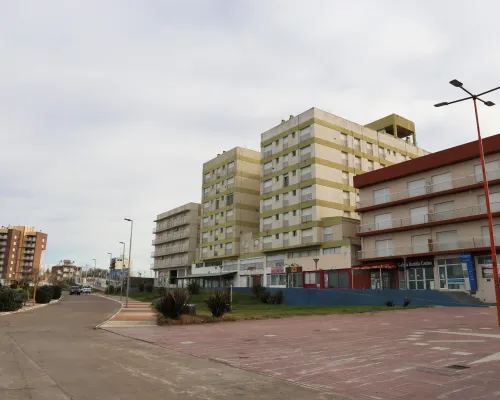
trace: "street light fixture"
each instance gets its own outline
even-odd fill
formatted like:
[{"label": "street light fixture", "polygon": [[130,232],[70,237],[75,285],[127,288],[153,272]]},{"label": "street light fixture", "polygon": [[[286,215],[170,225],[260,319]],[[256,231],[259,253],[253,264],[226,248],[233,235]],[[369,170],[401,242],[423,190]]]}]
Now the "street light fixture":
[{"label": "street light fixture", "polygon": [[[108,281],[108,287],[110,286],[111,280],[111,265],[112,257],[112,253],[109,252],[107,253],[110,257],[109,270]],[[109,293],[109,290],[108,291]]]},{"label": "street light fixture", "polygon": [[318,270],[317,265],[319,261],[319,258],[314,258],[313,260],[315,263],[315,268],[316,272]]},{"label": "street light fixture", "polygon": [[95,282],[96,267],[96,259],[92,259],[94,262],[94,269],[92,275],[92,276],[94,279]]},{"label": "street light fixture", "polygon": [[495,292],[497,309],[498,324],[500,325],[500,287],[497,257],[492,215],[488,181],[486,170],[484,155],[484,151],[480,128],[477,104],[477,100],[489,107],[496,105],[490,101],[485,101],[479,97],[500,89],[500,86],[476,95],[463,87],[463,83],[455,79],[453,79],[450,84],[465,91],[469,96],[461,99],[449,102],[438,103],[433,106],[439,107],[456,103],[471,99],[473,100],[478,138],[479,155],[480,155],[483,179],[483,187],[485,195],[486,208],[487,212],[490,242]]},{"label": "street light fixture", "polygon": [[125,247],[125,243],[123,242],[118,242],[123,245],[122,262],[122,268],[120,272],[120,302],[122,301],[123,293],[123,277],[124,263]]},{"label": "street light fixture", "polygon": [[131,255],[132,242],[133,230],[133,220],[128,218],[124,218],[124,220],[130,222],[131,224],[130,236],[129,251],[129,260],[127,278],[126,298],[126,301],[125,308],[128,308],[129,289],[130,283],[130,275]]}]

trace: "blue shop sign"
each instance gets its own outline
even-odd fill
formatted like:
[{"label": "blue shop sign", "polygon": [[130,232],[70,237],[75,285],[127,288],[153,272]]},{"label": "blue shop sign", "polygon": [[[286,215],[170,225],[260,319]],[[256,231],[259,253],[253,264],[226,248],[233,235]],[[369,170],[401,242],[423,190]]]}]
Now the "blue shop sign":
[{"label": "blue shop sign", "polygon": [[477,291],[477,283],[475,271],[472,260],[472,257],[470,253],[464,253],[460,255],[460,262],[466,264],[470,286],[470,290],[473,291]]}]

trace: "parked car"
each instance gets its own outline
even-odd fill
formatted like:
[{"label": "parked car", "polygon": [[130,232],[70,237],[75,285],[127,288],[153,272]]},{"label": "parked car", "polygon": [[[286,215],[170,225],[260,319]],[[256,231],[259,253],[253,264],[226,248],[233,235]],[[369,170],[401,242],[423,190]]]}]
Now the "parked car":
[{"label": "parked car", "polygon": [[84,285],[82,289],[82,293],[87,294],[91,294],[92,292],[92,287],[88,285]]},{"label": "parked car", "polygon": [[78,286],[72,286],[69,291],[69,294],[72,295],[74,294],[79,295],[82,293],[82,289]]}]

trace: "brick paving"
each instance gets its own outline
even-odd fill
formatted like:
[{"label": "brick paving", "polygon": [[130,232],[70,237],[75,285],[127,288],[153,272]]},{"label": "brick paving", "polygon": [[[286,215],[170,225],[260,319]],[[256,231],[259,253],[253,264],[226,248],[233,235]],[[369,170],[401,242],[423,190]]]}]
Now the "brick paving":
[{"label": "brick paving", "polygon": [[[156,325],[156,317],[153,311],[150,303],[142,302],[129,299],[128,308],[125,308],[125,299],[123,299],[121,310],[108,321],[101,325],[101,328],[116,327],[121,328],[135,326],[151,326]],[[114,300],[119,301],[119,297],[113,297],[111,296]]]},{"label": "brick paving", "polygon": [[106,326],[106,330],[149,342],[184,353],[212,360],[242,369],[278,378],[324,392],[342,395],[352,399],[369,400],[388,399],[500,399],[500,330],[496,323],[496,310],[492,308],[434,308],[363,314],[300,317],[276,320],[249,321],[187,326]]}]

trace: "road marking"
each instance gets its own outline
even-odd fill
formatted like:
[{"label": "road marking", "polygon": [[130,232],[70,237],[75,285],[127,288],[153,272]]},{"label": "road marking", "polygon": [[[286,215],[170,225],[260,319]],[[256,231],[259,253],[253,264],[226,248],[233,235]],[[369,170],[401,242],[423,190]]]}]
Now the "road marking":
[{"label": "road marking", "polygon": [[430,349],[435,350],[441,350],[439,351],[449,350],[449,348],[445,347],[433,347]]},{"label": "road marking", "polygon": [[450,354],[456,355],[460,355],[464,356],[468,355],[472,355],[474,353],[464,352],[459,351],[457,352],[453,352]]},{"label": "road marking", "polygon": [[482,330],[491,330],[494,328],[486,327],[483,327],[478,329]]},{"label": "road marking", "polygon": [[380,325],[391,325],[388,323],[380,323]]},{"label": "road marking", "polygon": [[471,364],[476,364],[488,362],[493,361],[500,361],[500,352],[496,353],[491,355],[475,361],[470,363]]},{"label": "road marking", "polygon": [[429,340],[430,343],[483,343],[486,341],[484,340]]},{"label": "road marking", "polygon": [[495,338],[500,339],[500,334],[495,334],[477,333],[473,333],[457,332],[453,332],[449,331],[445,332],[441,331],[429,331],[427,332],[434,333],[443,333],[455,335],[460,335],[471,336],[482,337]]},{"label": "road marking", "polygon": [[415,341],[419,339],[414,337],[409,337],[404,339],[404,340]]},{"label": "road marking", "polygon": [[268,334],[264,335],[264,337],[275,337],[278,335],[271,334]]},{"label": "road marking", "polygon": [[182,344],[186,344],[184,345],[189,344],[193,344],[196,342],[188,341],[183,341],[185,342],[179,342]]},{"label": "road marking", "polygon": [[337,331],[340,329],[338,328],[331,328],[328,330],[333,331]]},{"label": "road marking", "polygon": [[414,343],[414,345],[421,346],[427,346],[430,344],[426,343]]},{"label": "road marking", "polygon": [[411,334],[416,335],[421,335],[425,334],[425,332],[417,331],[416,331]]},{"label": "road marking", "polygon": [[428,319],[424,319],[421,321],[426,322],[430,322],[430,320]]},{"label": "road marking", "polygon": [[457,330],[466,331],[472,331],[472,329],[468,328],[460,328]]}]

